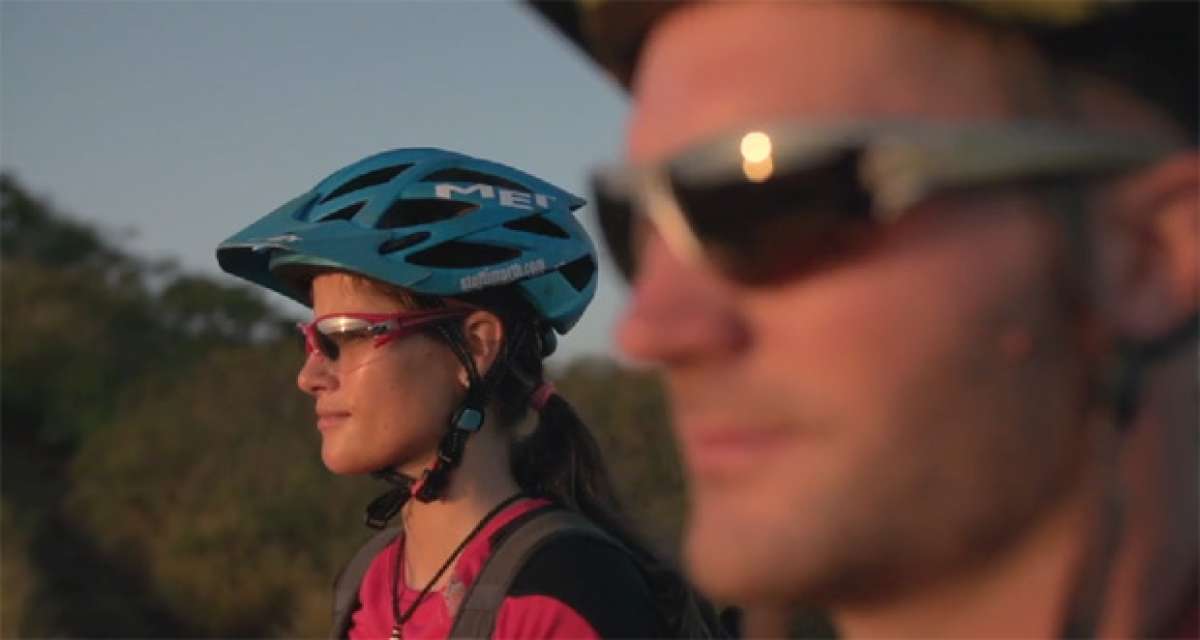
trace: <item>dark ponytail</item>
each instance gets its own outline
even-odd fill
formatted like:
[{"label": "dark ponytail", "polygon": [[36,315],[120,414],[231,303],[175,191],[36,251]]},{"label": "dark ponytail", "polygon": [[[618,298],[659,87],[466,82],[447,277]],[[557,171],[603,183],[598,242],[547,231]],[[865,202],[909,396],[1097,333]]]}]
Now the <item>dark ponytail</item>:
[{"label": "dark ponytail", "polygon": [[591,516],[590,510],[617,510],[617,502],[609,475],[597,442],[570,405],[560,394],[553,393],[546,400],[539,412],[536,426],[530,434],[514,442],[511,453],[512,472],[519,485],[528,492],[552,496],[565,505]]},{"label": "dark ponytail", "polygon": [[491,405],[501,428],[515,430],[532,409],[536,414],[536,424],[528,434],[514,434],[510,457],[510,470],[518,484],[527,494],[545,497],[582,514],[626,545],[644,562],[653,562],[655,557],[631,530],[624,516],[610,475],[598,442],[566,399],[554,391],[537,403],[531,403],[532,396],[546,391],[539,326],[530,321],[508,316],[505,321],[509,337],[504,356],[488,377]]},{"label": "dark ponytail", "polygon": [[[511,471],[525,493],[544,496],[581,513],[620,542],[631,552],[646,578],[650,592],[658,603],[656,608],[661,616],[661,632],[667,637],[716,638],[728,637],[711,605],[693,591],[676,568],[651,551],[629,525],[621,509],[598,443],[566,399],[556,393],[552,393],[538,409],[537,425],[530,434],[515,441],[510,455]],[[536,393],[545,382],[533,388]]]},{"label": "dark ponytail", "polygon": [[[657,556],[633,533],[624,516],[598,442],[565,398],[552,391],[535,410],[537,423],[529,433],[514,433],[510,456],[510,471],[521,489],[529,495],[545,497],[582,514],[627,546],[643,564],[657,564]],[[506,338],[501,355],[484,377],[489,409],[500,428],[515,432],[531,412],[531,397],[545,389],[543,335],[544,328],[522,296],[507,288],[479,291],[463,298],[469,302],[499,315],[506,329]],[[420,306],[441,305],[438,299],[423,299]],[[461,335],[443,335],[448,339],[459,339]]]},{"label": "dark ponytail", "polygon": [[510,459],[513,474],[521,488],[532,495],[542,495],[581,513],[623,543],[643,562],[657,562],[654,555],[631,529],[621,509],[612,480],[597,441],[565,398],[556,393],[549,397],[539,414],[536,426],[532,432],[514,443]]}]

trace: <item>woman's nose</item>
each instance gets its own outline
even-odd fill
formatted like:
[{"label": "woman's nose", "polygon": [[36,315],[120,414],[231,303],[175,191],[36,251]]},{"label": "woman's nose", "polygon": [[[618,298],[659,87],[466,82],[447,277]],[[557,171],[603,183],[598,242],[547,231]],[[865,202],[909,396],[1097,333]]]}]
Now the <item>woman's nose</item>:
[{"label": "woman's nose", "polygon": [[301,391],[315,397],[321,392],[336,389],[337,385],[337,378],[331,369],[329,360],[318,352],[309,352],[297,376],[297,385]]}]

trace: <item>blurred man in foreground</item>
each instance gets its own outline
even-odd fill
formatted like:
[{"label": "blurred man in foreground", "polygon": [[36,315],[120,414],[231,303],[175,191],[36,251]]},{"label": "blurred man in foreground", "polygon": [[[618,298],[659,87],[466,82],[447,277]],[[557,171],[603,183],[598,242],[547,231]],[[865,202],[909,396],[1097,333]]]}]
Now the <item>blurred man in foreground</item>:
[{"label": "blurred man in foreground", "polygon": [[843,636],[921,637],[1194,636],[1197,632],[1197,454],[1196,343],[1200,170],[1196,147],[1196,6],[1119,3],[968,3],[963,6],[854,3],[585,3],[538,7],[624,83],[632,97],[626,165],[597,175],[597,206],[610,248],[634,288],[618,339],[627,355],[662,366],[673,399],[675,428],[688,469],[692,504],[685,551],[694,578],[716,598],[776,610],[799,604],[826,608]]}]

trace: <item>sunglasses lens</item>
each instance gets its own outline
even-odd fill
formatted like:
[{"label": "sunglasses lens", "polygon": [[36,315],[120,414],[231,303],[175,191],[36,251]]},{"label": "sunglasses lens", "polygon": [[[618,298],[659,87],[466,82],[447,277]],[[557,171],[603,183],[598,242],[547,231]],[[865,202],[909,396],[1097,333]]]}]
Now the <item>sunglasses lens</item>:
[{"label": "sunglasses lens", "polygon": [[765,284],[791,276],[818,263],[839,257],[871,227],[871,198],[858,179],[858,152],[849,152],[816,165],[808,165],[791,170],[784,168],[764,176],[747,173],[747,177],[736,180],[690,184],[678,172],[670,175],[673,192],[707,257],[715,267],[732,278],[748,284]]},{"label": "sunglasses lens", "polygon": [[331,361],[336,361],[340,356],[343,345],[352,343],[362,338],[371,336],[370,330],[373,325],[366,320],[350,316],[333,316],[322,318],[316,322],[309,333],[313,346],[326,358]]},{"label": "sunglasses lens", "polygon": [[327,336],[321,333],[317,328],[311,325],[301,323],[297,325],[303,342],[302,346],[306,354],[319,353],[325,358],[330,361],[336,361],[340,353],[337,343]]},{"label": "sunglasses lens", "polygon": [[627,281],[631,281],[635,271],[634,260],[635,249],[632,236],[633,230],[633,207],[628,193],[620,193],[601,178],[597,178],[592,181],[596,216],[606,246],[614,262]]},{"label": "sunglasses lens", "polygon": [[337,360],[340,354],[340,350],[338,344],[328,336],[318,331],[314,331],[315,341],[317,349],[325,358],[332,362]]}]

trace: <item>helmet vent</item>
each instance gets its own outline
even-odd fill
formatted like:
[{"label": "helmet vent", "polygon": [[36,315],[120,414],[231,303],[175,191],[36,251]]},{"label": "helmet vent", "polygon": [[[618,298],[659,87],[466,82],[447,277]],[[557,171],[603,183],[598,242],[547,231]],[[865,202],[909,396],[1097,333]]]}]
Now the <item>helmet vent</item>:
[{"label": "helmet vent", "polygon": [[576,290],[581,291],[590,283],[597,269],[594,259],[590,256],[584,256],[561,267],[559,270],[568,281]]},{"label": "helmet vent", "polygon": [[568,238],[569,234],[563,229],[543,216],[530,216],[505,223],[503,226],[510,229],[549,237]]},{"label": "helmet vent", "polygon": [[461,182],[485,184],[503,188],[525,192],[531,192],[527,187],[507,179],[486,173],[460,168],[447,168],[432,173],[423,178],[422,182]]},{"label": "helmet vent", "polygon": [[396,201],[381,217],[376,226],[381,229],[406,227],[410,226],[433,223],[467,214],[477,209],[478,205],[466,202],[438,199],[410,199]]},{"label": "helmet vent", "polygon": [[319,222],[327,222],[333,220],[350,220],[364,206],[365,202],[358,202],[342,208],[333,213],[327,215],[321,218]]},{"label": "helmet vent", "polygon": [[330,200],[355,191],[387,182],[413,165],[408,163],[378,169],[361,175],[343,184],[322,199],[321,204]]},{"label": "helmet vent", "polygon": [[393,253],[410,247],[420,243],[428,239],[432,235],[428,232],[424,231],[419,231],[397,238],[385,241],[378,248],[378,252],[382,255]]},{"label": "helmet vent", "polygon": [[522,255],[519,250],[502,247],[457,241],[448,241],[432,248],[413,254],[407,258],[408,262],[422,266],[433,267],[458,268],[485,267],[509,261]]}]

